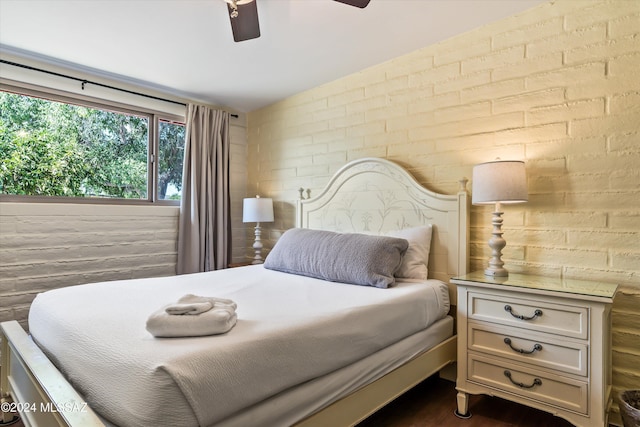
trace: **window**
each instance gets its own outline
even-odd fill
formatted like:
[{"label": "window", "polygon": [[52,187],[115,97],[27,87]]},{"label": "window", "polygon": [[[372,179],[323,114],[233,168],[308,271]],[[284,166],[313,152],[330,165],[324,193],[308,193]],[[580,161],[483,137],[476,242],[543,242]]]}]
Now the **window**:
[{"label": "window", "polygon": [[159,200],[179,200],[181,193],[185,135],[185,125],[182,123],[171,122],[166,120],[159,120],[158,181],[158,188],[157,192]]},{"label": "window", "polygon": [[57,196],[87,200],[121,199],[151,201],[180,199],[185,129],[184,124],[153,113],[137,111],[51,95],[0,91],[0,194],[20,196]]}]

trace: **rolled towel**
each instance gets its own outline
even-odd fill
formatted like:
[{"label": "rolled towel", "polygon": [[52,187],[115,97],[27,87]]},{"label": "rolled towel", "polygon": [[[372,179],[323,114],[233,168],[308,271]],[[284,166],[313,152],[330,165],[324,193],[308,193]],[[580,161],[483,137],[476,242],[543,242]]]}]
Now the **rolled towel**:
[{"label": "rolled towel", "polygon": [[214,305],[210,302],[198,302],[194,303],[181,303],[171,304],[165,307],[166,312],[171,315],[198,315],[212,309]]},{"label": "rolled towel", "polygon": [[237,308],[237,305],[233,300],[221,298],[204,296],[199,296],[191,294],[187,294],[182,297],[178,300],[178,303],[199,303],[208,302],[212,304],[214,308],[219,308],[224,307],[231,308],[234,312]]}]

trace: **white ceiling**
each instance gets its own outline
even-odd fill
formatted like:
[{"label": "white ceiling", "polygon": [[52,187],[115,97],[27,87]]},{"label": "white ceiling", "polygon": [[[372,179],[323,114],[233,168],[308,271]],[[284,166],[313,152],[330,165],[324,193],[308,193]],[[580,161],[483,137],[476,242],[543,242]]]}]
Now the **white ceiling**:
[{"label": "white ceiling", "polygon": [[0,47],[7,52],[17,52],[37,57],[53,58],[83,70],[99,70],[112,77],[187,98],[222,106],[241,112],[252,111],[297,93],[514,14],[539,4],[545,0],[372,0],[367,8],[360,9],[330,0],[256,0],[262,34],[260,38],[239,43],[233,42],[227,9],[223,0],[0,0]]}]

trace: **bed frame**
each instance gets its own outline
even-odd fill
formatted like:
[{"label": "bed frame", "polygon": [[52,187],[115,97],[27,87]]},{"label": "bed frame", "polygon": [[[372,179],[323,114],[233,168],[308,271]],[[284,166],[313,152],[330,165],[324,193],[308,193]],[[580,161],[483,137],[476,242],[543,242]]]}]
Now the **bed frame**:
[{"label": "bed frame", "polygon": [[[348,163],[337,172],[317,197],[299,200],[296,226],[301,227],[346,232],[381,234],[393,230],[429,224],[434,225],[429,263],[429,276],[449,283],[450,277],[467,273],[468,262],[469,199],[464,178],[456,195],[441,195],[425,189],[402,167],[390,161],[376,158],[364,158]],[[103,426],[102,422],[16,321],[0,323],[2,364],[0,370],[0,397],[3,403],[2,408],[18,410],[25,426],[63,426],[84,427]],[[456,360],[456,335],[371,383],[296,424],[301,427],[324,426],[328,425],[343,426],[354,425],[420,382]],[[9,422],[14,414],[2,412],[0,421]],[[451,302],[455,304],[455,289],[450,285]]]},{"label": "bed frame", "polygon": [[[377,158],[363,158],[349,163],[340,169],[330,180],[326,187],[315,197],[298,201],[297,218],[297,227],[346,232],[381,234],[395,230],[429,224],[433,225],[429,265],[429,277],[441,280],[449,285],[449,295],[453,306],[456,301],[456,288],[448,281],[452,277],[466,273],[468,268],[469,208],[470,202],[466,188],[467,179],[461,179],[458,193],[454,195],[438,194],[423,187],[402,167],[390,161]],[[427,378],[456,360],[457,337],[453,336],[400,367],[298,423],[298,427],[347,426],[354,425]]]}]

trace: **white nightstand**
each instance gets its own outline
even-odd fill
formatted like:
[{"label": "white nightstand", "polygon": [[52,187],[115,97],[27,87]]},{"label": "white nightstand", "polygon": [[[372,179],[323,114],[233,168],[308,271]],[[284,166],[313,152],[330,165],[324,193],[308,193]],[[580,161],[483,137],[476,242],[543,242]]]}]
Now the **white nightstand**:
[{"label": "white nightstand", "polygon": [[451,279],[458,287],[457,325],[458,343],[457,401],[459,414],[468,415],[468,394],[489,394],[550,412],[578,426],[606,427],[611,399],[611,306],[618,286],[607,283],[552,278],[530,275],[512,274],[507,278],[488,277],[482,271]]}]

